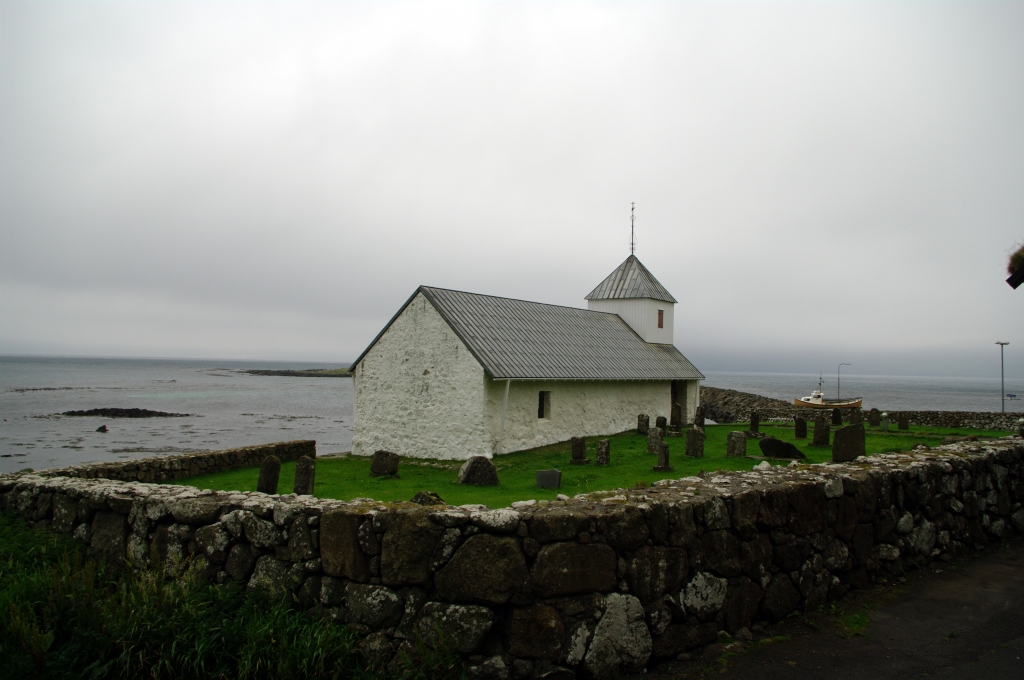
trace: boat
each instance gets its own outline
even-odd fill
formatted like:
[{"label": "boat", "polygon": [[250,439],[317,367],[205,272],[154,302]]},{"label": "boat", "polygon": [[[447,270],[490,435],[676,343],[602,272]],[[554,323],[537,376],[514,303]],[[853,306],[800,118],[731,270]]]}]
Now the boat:
[{"label": "boat", "polygon": [[819,377],[819,384],[818,389],[814,390],[810,396],[797,398],[793,399],[796,406],[819,409],[846,409],[861,408],[863,399],[860,397],[845,399],[826,399],[821,388],[823,380]]}]

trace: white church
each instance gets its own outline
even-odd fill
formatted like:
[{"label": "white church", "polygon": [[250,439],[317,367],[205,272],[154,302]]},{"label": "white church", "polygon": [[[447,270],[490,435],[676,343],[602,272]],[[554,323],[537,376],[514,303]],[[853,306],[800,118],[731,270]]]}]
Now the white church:
[{"label": "white church", "polygon": [[636,427],[638,414],[667,417],[672,424],[692,423],[699,398],[699,383],[704,377],[673,344],[674,298],[634,255],[630,256],[586,297],[588,309],[582,309],[420,286],[352,365],[354,398],[353,455],[371,455],[381,448],[408,457],[460,459],[519,451],[583,436],[610,435]]}]

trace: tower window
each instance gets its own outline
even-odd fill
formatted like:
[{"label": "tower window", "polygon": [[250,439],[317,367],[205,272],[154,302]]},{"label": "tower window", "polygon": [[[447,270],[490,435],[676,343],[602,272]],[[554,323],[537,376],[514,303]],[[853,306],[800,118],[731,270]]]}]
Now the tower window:
[{"label": "tower window", "polygon": [[550,418],[550,391],[539,391],[538,408],[538,419],[546,419]]},{"label": "tower window", "polygon": [[658,327],[659,329],[664,327],[664,310],[659,309],[658,312]]}]

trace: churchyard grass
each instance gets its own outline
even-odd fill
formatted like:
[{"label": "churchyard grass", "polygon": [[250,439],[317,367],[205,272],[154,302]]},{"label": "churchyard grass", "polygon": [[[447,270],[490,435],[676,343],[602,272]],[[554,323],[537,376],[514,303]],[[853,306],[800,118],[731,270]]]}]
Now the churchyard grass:
[{"label": "churchyard grass", "polygon": [[[749,470],[757,462],[748,458],[726,458],[726,437],[730,431],[748,429],[745,423],[706,426],[705,457],[698,459],[684,457],[685,437],[667,437],[673,473],[655,472],[656,456],[647,454],[645,437],[629,432],[611,436],[586,438],[587,454],[591,464],[571,466],[569,441],[494,458],[500,481],[498,487],[475,487],[457,484],[457,472],[463,462],[402,458],[398,478],[372,478],[369,473],[370,458],[352,456],[317,459],[315,496],[345,500],[361,497],[384,501],[407,501],[419,491],[432,490],[448,503],[456,505],[476,503],[498,508],[525,499],[554,500],[559,493],[569,495],[647,485],[661,479],[690,476],[702,471],[729,470]],[[868,454],[908,450],[919,444],[937,446],[945,437],[975,435],[979,438],[1005,436],[1008,432],[914,426],[908,431],[897,431],[894,426],[887,433],[867,425],[866,450]],[[259,470],[251,468],[190,478],[176,482],[204,489],[255,491]],[[795,444],[812,464],[831,460],[831,448],[809,446],[811,439],[794,439],[793,425],[762,423],[760,432]],[[535,470],[552,469],[562,470],[561,489],[538,489],[535,484]],[[607,437],[611,442],[611,463],[607,466],[594,466],[597,440]],[[295,462],[282,464],[278,490],[281,494],[290,492],[293,486]],[[757,439],[747,439],[747,455],[760,455]],[[788,464],[787,460],[772,464]]]}]

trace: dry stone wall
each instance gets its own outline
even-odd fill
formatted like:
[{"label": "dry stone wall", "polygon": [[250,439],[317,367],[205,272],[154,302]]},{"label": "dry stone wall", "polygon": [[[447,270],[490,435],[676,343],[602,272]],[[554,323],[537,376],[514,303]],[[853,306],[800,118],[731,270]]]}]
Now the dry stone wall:
[{"label": "dry stone wall", "polygon": [[302,456],[316,458],[316,442],[312,439],[205,452],[127,460],[122,462],[104,462],[38,472],[41,476],[58,476],[91,479],[106,479],[126,481],[167,482],[212,473],[260,466],[265,458],[274,454],[281,462],[296,460]]},{"label": "dry stone wall", "polygon": [[384,665],[411,647],[418,636],[431,645],[447,644],[464,656],[469,678],[611,678],[640,670],[653,659],[672,656],[718,639],[719,631],[738,633],[760,621],[776,621],[793,612],[812,610],[881,575],[899,576],[906,570],[1024,532],[1024,442],[1017,436],[982,443],[964,442],[936,449],[874,456],[842,464],[762,466],[747,472],[716,473],[659,482],[647,489],[593,493],[562,502],[524,501],[502,509],[381,503],[365,499],[344,502],[304,496],[214,492],[179,486],[30,474],[0,475],[0,507],[35,521],[41,528],[67,533],[126,569],[165,566],[173,575],[188,564],[218,584],[233,580],[272,594],[293,596],[314,615],[329,617],[362,635],[366,657]]}]

